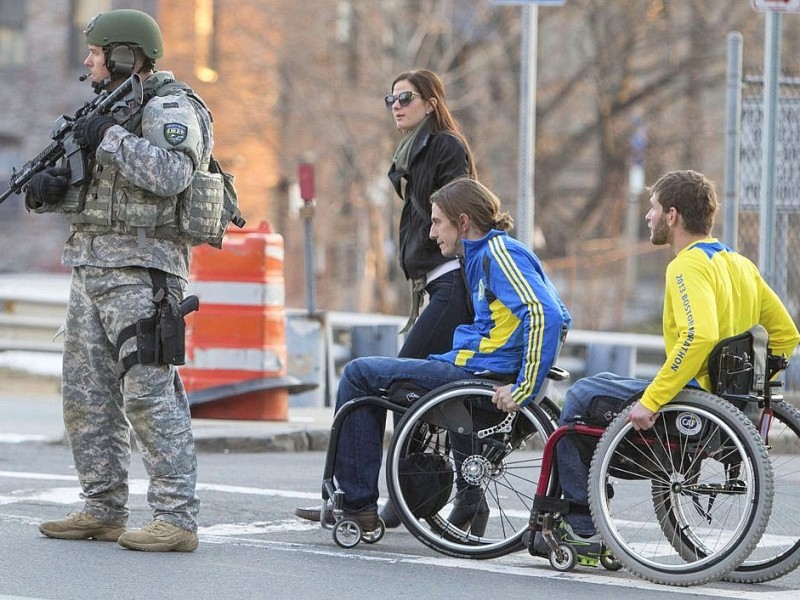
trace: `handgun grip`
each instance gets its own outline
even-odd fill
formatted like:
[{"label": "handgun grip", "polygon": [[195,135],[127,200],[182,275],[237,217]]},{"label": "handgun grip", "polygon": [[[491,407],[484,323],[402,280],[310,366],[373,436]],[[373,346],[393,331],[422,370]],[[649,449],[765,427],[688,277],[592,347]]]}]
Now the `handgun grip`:
[{"label": "handgun grip", "polygon": [[195,295],[190,295],[185,298],[179,303],[179,307],[181,311],[181,315],[184,316],[199,309],[199,298]]}]

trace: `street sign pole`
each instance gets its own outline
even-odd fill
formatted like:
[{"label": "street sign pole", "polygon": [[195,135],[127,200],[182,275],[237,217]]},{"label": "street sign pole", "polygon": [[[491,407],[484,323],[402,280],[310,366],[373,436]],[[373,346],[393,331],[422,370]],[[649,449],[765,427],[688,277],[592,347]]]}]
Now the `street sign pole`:
[{"label": "street sign pole", "polygon": [[517,216],[515,220],[516,238],[530,249],[534,248],[535,217],[534,210],[534,182],[535,136],[538,39],[538,6],[562,6],[566,0],[492,0],[493,5],[522,5],[522,25],[520,71],[519,144],[518,153],[518,179]]},{"label": "street sign pole", "polygon": [[534,249],[534,218],[534,180],[537,62],[538,22],[538,6],[534,4],[526,4],[522,9],[522,25],[520,80],[520,108],[519,119],[520,123],[518,161],[518,216],[516,226],[518,240],[529,248]]},{"label": "street sign pole", "polygon": [[315,284],[314,250],[313,229],[313,220],[315,209],[314,164],[307,162],[302,162],[298,167],[298,182],[300,189],[300,194],[304,204],[299,212],[304,220],[305,244],[304,242],[305,260],[306,290],[307,311],[310,316],[316,314],[315,295],[316,297]]}]

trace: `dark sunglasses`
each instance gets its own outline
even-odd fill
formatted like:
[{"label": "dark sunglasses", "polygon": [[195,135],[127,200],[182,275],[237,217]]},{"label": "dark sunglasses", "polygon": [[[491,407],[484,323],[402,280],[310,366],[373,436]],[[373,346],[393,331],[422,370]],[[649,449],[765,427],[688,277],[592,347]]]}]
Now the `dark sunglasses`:
[{"label": "dark sunglasses", "polygon": [[390,94],[385,96],[384,100],[387,109],[391,110],[394,103],[398,102],[401,107],[405,107],[409,105],[413,99],[414,96],[422,96],[419,93],[410,91],[405,91],[398,94]]}]

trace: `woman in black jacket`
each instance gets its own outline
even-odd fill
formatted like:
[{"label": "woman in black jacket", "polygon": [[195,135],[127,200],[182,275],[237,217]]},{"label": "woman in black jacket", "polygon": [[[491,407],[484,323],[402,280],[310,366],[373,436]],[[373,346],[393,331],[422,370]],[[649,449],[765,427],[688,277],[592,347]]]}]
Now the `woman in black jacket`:
[{"label": "woman in black jacket", "polygon": [[[385,97],[386,107],[392,112],[396,125],[402,136],[394,155],[388,175],[403,204],[399,229],[399,260],[412,289],[412,304],[411,315],[405,329],[407,336],[398,357],[425,359],[430,354],[448,352],[452,347],[453,335],[457,325],[473,322],[473,313],[463,272],[458,259],[444,257],[435,241],[430,239],[431,219],[431,194],[454,179],[466,176],[477,177],[475,166],[468,143],[446,105],[444,84],[435,73],[422,69],[402,73],[394,79],[391,93]],[[456,497],[454,509],[448,519],[462,527],[469,522],[475,535],[482,535],[489,513],[481,489],[466,489]],[[400,522],[390,502],[380,513],[387,527],[398,527]],[[427,308],[419,312],[425,293],[428,297]]]},{"label": "woman in black jacket", "polygon": [[[429,236],[431,224],[431,194],[448,182],[465,175],[476,177],[475,165],[467,142],[446,105],[444,85],[436,74],[427,70],[417,70],[398,74],[392,85],[392,93],[385,97],[386,108],[391,111],[398,129],[402,134],[388,175],[403,204],[399,229],[399,260],[405,275],[412,285],[412,314],[406,327],[408,334],[399,356],[410,358],[426,358],[429,354],[446,352],[451,349],[454,329],[460,324],[472,322],[472,313],[458,260],[443,257],[437,245]],[[417,313],[424,295],[428,294],[428,304],[424,311]]]}]

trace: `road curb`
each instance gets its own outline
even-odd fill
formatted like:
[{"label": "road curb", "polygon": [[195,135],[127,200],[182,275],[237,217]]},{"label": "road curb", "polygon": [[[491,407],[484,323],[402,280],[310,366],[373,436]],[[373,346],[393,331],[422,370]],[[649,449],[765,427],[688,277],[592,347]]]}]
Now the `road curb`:
[{"label": "road curb", "polygon": [[326,451],[330,434],[328,430],[313,430],[271,434],[258,437],[225,436],[207,437],[195,437],[195,446],[198,452],[215,453],[241,453],[276,452]]}]

